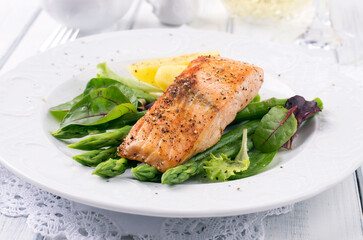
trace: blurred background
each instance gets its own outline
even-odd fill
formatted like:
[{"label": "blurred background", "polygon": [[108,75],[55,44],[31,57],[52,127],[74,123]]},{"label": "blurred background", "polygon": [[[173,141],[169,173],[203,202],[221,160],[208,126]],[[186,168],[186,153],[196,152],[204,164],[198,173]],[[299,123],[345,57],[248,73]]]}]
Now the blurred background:
[{"label": "blurred background", "polygon": [[[243,35],[256,40],[266,40],[286,44],[296,44],[309,48],[325,49],[331,54],[340,55],[337,61],[343,64],[356,64],[361,60],[363,53],[363,4],[358,0],[218,0],[98,0],[14,0],[10,1],[0,0],[0,32],[7,34],[2,34],[0,48],[0,71],[4,71],[17,63],[19,53],[23,58],[79,37],[110,31],[146,28],[174,28],[185,26],[198,29],[222,31]],[[20,41],[24,38],[32,39],[32,41]]]}]

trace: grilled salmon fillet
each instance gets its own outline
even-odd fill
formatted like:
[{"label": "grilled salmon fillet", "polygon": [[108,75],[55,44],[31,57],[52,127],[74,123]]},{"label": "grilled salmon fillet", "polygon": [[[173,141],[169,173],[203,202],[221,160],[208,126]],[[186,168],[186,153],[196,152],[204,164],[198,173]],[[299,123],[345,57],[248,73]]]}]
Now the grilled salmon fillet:
[{"label": "grilled salmon fillet", "polygon": [[125,158],[140,161],[150,165],[162,172],[185,162],[194,155],[214,145],[220,138],[226,126],[233,121],[237,113],[245,107],[257,94],[263,82],[263,70],[259,67],[218,56],[214,57],[200,57],[190,62],[186,69],[179,75],[152,107],[133,127],[118,149],[118,155]]}]

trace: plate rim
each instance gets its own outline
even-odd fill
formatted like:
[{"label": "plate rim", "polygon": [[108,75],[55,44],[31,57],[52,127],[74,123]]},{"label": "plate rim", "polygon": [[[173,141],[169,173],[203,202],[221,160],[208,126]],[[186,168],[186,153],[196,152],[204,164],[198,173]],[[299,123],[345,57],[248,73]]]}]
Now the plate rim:
[{"label": "plate rim", "polygon": [[[116,207],[118,208],[103,205],[94,201],[90,201],[86,198],[81,198],[62,192],[50,187],[43,183],[34,180],[25,173],[11,165],[11,163],[3,158],[2,154],[0,154],[0,163],[16,175],[22,178],[26,179],[26,181],[47,191],[74,201],[84,203],[88,205],[105,209],[139,215],[165,217],[217,217],[238,215],[268,210],[274,208],[283,206],[307,199],[318,194],[327,189],[340,182],[350,175],[356,169],[363,163],[363,159],[350,166],[350,168],[340,175],[327,183],[318,185],[320,186],[315,188],[302,196],[293,196],[285,200],[263,206],[257,206],[248,210],[241,208],[237,208],[234,213],[223,210],[219,211],[215,208],[213,213],[205,212],[190,212],[183,210],[183,212],[179,211],[171,212],[170,211],[161,213],[160,210],[146,209],[133,209],[128,206],[124,208]],[[92,41],[102,36],[111,37],[120,34],[120,32],[112,32],[108,33],[100,34],[85,37],[76,40],[78,43],[85,40]],[[177,29],[172,30],[168,29],[143,29],[141,30],[132,30],[135,31],[164,31],[168,32],[181,31]],[[188,31],[213,33],[214,34],[232,35],[232,34],[209,31],[191,30],[186,30]],[[0,78],[11,72],[15,71],[19,66],[34,57],[32,57],[23,61],[12,70],[1,75]],[[51,51],[46,51],[35,56],[46,54]],[[71,42],[64,45],[70,45],[75,43]],[[127,31],[121,31],[122,33]]]}]

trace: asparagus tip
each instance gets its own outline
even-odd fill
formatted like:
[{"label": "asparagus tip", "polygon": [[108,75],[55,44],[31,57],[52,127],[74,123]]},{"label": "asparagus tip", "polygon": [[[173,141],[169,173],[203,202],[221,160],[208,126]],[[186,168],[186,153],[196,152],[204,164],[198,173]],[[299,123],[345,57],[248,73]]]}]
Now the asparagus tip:
[{"label": "asparagus tip", "polygon": [[77,149],[77,148],[76,144],[72,143],[73,144],[69,144],[67,147],[75,149]]}]

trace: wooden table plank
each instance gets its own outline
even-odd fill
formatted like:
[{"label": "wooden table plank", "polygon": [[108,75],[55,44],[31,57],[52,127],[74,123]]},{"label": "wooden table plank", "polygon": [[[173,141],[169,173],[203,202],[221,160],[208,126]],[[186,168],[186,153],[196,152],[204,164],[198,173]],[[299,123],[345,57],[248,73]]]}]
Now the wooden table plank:
[{"label": "wooden table plank", "polygon": [[358,62],[363,63],[363,29],[362,25],[363,19],[363,3],[359,0],[351,0],[347,1],[335,0],[331,0],[331,13],[332,23],[338,35],[341,39],[343,43],[341,48],[337,50],[339,63],[344,65],[349,64],[354,65],[358,65]]},{"label": "wooden table plank", "polygon": [[56,22],[51,18],[50,18],[48,14],[42,11],[34,22],[32,27],[28,30],[23,39],[19,44],[3,67],[0,71],[0,73],[5,73],[13,68],[22,61],[36,54],[38,50],[42,45],[48,38],[60,25],[60,24]]},{"label": "wooden table plank", "polygon": [[[362,206],[363,200],[363,167],[360,167],[360,168],[356,170],[357,186],[358,196],[360,200],[361,206],[360,204],[361,210],[362,212],[363,210],[363,204]],[[362,219],[362,227],[363,225],[363,217]]]},{"label": "wooden table plank", "polygon": [[7,240],[17,240],[32,239],[37,235],[27,226],[25,217],[8,217],[0,214],[0,239]]},{"label": "wooden table plank", "polygon": [[29,29],[39,13],[40,9],[37,0],[29,0],[25,1],[19,0],[13,0],[11,1],[0,1],[0,33],[2,33],[0,39],[1,39],[0,50],[0,69],[11,55],[13,50],[15,50],[17,46],[21,41],[23,37]]},{"label": "wooden table plank", "polygon": [[360,209],[360,201],[357,195],[357,190],[355,187],[355,175],[351,176],[336,186],[308,200],[296,203],[292,212],[285,215],[278,216],[274,216],[267,218],[264,225],[266,232],[266,240],[274,240],[287,239],[291,240],[298,239],[310,240],[321,239],[362,239],[361,217],[362,213]]}]

